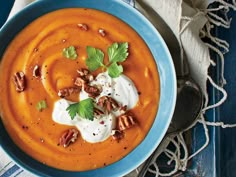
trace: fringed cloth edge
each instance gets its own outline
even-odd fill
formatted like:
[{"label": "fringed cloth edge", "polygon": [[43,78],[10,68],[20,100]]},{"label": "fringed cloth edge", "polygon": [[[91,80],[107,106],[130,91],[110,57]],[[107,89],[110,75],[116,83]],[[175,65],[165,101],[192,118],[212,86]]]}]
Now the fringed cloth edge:
[{"label": "fringed cloth edge", "polygon": [[[219,56],[221,64],[221,69],[220,73],[221,81],[218,85],[208,74],[207,78],[208,82],[217,90],[223,94],[221,98],[216,104],[209,105],[209,96],[205,94],[205,99],[204,106],[202,110],[198,119],[187,129],[179,133],[174,135],[170,135],[165,138],[162,143],[162,148],[159,148],[159,152],[155,154],[155,157],[148,170],[151,173],[155,175],[155,177],[162,176],[172,176],[179,171],[186,171],[189,160],[190,160],[208,146],[210,139],[208,130],[208,126],[215,126],[223,128],[232,128],[236,127],[236,124],[226,124],[223,122],[211,122],[207,121],[205,115],[206,111],[217,107],[224,103],[227,98],[227,93],[224,88],[226,81],[224,77],[224,54],[229,51],[229,45],[227,41],[218,38],[212,35],[211,31],[214,27],[219,26],[226,28],[230,28],[231,20],[232,19],[228,19],[227,14],[224,18],[214,13],[220,10],[224,10],[226,15],[230,8],[231,9],[236,10],[236,1],[234,0],[230,3],[226,2],[222,0],[214,0],[220,4],[217,8],[210,8],[202,10],[197,8],[198,12],[195,16],[204,14],[208,21],[200,32],[200,37],[208,37],[213,44],[205,43],[209,50],[215,52]],[[196,124],[200,124],[203,126],[205,137],[205,141],[201,147],[192,154],[189,154],[188,150],[187,145],[183,136],[185,132],[192,128],[196,126]],[[161,172],[155,160],[163,154],[170,160],[166,163],[169,165],[175,163],[174,167],[171,171],[167,172]],[[188,21],[185,25],[180,32],[180,34],[185,30],[194,18],[183,17],[181,18]],[[217,65],[214,60],[210,58],[210,62],[213,67]],[[169,144],[172,144],[172,148],[170,150],[168,147]],[[139,172],[139,169],[136,169],[137,173]],[[223,53],[220,49],[224,49]]]}]

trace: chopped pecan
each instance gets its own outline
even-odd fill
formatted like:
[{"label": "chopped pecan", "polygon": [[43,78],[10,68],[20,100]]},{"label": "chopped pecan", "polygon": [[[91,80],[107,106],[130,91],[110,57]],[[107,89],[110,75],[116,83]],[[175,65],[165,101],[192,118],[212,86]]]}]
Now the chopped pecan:
[{"label": "chopped pecan", "polygon": [[91,74],[90,74],[89,70],[88,70],[84,68],[77,70],[78,73],[85,81],[90,82],[94,79],[93,75]]},{"label": "chopped pecan", "polygon": [[20,92],[24,91],[24,90],[26,86],[26,81],[25,74],[21,71],[22,72],[18,72],[14,74],[13,81],[15,85],[16,91]]},{"label": "chopped pecan", "polygon": [[107,36],[106,35],[106,34],[105,30],[100,28],[98,31],[99,34],[103,37]]},{"label": "chopped pecan", "polygon": [[92,86],[88,85],[84,85],[84,90],[87,94],[88,92],[88,96],[93,98],[97,98],[95,97],[99,96],[102,91],[100,87],[96,85]]},{"label": "chopped pecan", "polygon": [[120,116],[117,118],[117,125],[119,130],[122,131],[123,131],[132,127],[136,124],[136,121],[134,117],[130,115],[125,114]]},{"label": "chopped pecan", "polygon": [[114,140],[118,140],[118,141],[122,139],[123,137],[124,139],[124,132],[122,131],[116,130],[112,130],[112,137]]},{"label": "chopped pecan", "polygon": [[73,128],[71,129],[69,129],[65,131],[62,135],[59,140],[60,145],[61,145],[66,148],[67,147],[71,144],[69,143],[73,143],[77,140],[79,132],[79,131]]},{"label": "chopped pecan", "polygon": [[94,80],[94,78],[92,74],[87,74],[89,75],[85,75],[84,77],[86,81],[90,82]]},{"label": "chopped pecan", "polygon": [[89,97],[93,97],[94,98],[101,94],[101,88],[98,88],[100,87],[95,85],[93,86],[89,85],[89,81],[90,83],[94,78],[92,74],[90,74],[89,70],[83,68],[78,70],[77,71],[79,75],[75,80],[74,84],[77,86],[85,88],[84,89],[84,91],[88,93]]},{"label": "chopped pecan", "polygon": [[112,110],[116,110],[119,106],[119,104],[112,98],[107,96],[104,96],[100,97],[97,104],[99,104],[97,105],[105,109],[108,113],[112,111]]},{"label": "chopped pecan", "polygon": [[72,94],[79,93],[81,89],[80,87],[71,87],[67,88],[61,89],[58,91],[58,96],[62,98],[70,96]]},{"label": "chopped pecan", "polygon": [[87,80],[80,76],[79,76],[77,77],[76,78],[74,84],[79,87],[83,87],[84,85],[88,83]]},{"label": "chopped pecan", "polygon": [[79,75],[75,80],[74,84],[77,86],[81,87],[90,82],[94,79],[93,75],[89,73],[89,70],[83,68],[78,70],[77,71]]},{"label": "chopped pecan", "polygon": [[125,106],[121,106],[119,110],[121,114],[125,114],[127,110],[127,105],[123,105]]},{"label": "chopped pecan", "polygon": [[94,108],[94,116],[97,117],[98,117],[104,114],[104,112],[97,108]]},{"label": "chopped pecan", "polygon": [[77,71],[80,76],[84,76],[89,74],[90,73],[88,69],[82,68],[80,69],[77,70]]},{"label": "chopped pecan", "polygon": [[41,73],[40,75],[40,67],[37,65],[35,65],[33,69],[33,77],[37,78],[40,77]]},{"label": "chopped pecan", "polygon": [[88,26],[85,24],[80,24],[82,23],[78,24],[78,27],[82,30],[87,31],[88,30]]}]

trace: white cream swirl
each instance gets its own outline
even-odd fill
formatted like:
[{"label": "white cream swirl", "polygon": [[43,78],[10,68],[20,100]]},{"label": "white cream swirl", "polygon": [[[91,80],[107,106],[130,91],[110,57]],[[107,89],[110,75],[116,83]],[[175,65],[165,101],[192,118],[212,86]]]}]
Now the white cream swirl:
[{"label": "white cream swirl", "polygon": [[[53,111],[52,116],[53,120],[58,123],[71,126],[76,126],[80,132],[83,139],[90,143],[94,143],[101,142],[105,140],[111,136],[112,131],[115,126],[116,119],[115,117],[120,115],[121,113],[118,111],[103,115],[98,118],[96,118],[92,121],[82,118],[77,115],[72,121],[66,109],[71,103],[69,100],[61,99],[55,102]],[[116,78],[112,78],[105,72],[99,74],[94,81],[91,82],[91,85],[100,85],[102,88],[102,92],[97,99],[98,99],[102,96],[110,96],[120,104],[123,105],[127,105],[127,110],[134,108],[137,103],[139,98],[137,89],[132,81],[128,77],[124,75],[120,75],[120,76]],[[88,99],[88,94],[82,90],[80,94],[80,100]]]}]

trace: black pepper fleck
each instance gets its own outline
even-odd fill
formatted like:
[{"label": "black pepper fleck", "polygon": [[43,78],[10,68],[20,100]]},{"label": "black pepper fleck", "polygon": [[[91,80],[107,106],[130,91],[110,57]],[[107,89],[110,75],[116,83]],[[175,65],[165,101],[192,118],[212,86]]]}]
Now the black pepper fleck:
[{"label": "black pepper fleck", "polygon": [[25,130],[28,130],[29,127],[24,125],[21,127]]}]

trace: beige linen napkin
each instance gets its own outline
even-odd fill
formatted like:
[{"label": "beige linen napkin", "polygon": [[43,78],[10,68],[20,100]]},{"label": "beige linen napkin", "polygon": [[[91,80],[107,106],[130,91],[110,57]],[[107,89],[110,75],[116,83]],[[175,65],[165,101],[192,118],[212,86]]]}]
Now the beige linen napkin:
[{"label": "beige linen napkin", "polygon": [[[215,63],[211,59],[209,53],[209,48],[214,49],[214,46],[210,46],[202,42],[199,36],[205,35],[209,35],[209,31],[203,30],[204,26],[211,24],[210,27],[217,23],[210,23],[211,19],[207,15],[206,7],[210,2],[217,1],[221,2],[224,7],[236,7],[235,1],[233,1],[234,5],[230,4],[224,3],[220,0],[174,0],[138,0],[138,1],[146,4],[149,6],[161,16],[173,31],[180,43],[187,56],[190,67],[190,71],[193,78],[198,82],[202,89],[204,93],[206,102],[205,103],[205,107],[203,110],[200,122],[205,122],[204,126],[206,123],[204,117],[204,111],[209,108],[214,107],[212,106],[208,107],[208,97],[206,89],[207,87],[207,79],[216,87],[223,92],[224,96],[221,101],[222,103],[226,98],[226,94],[222,87],[215,85],[215,84],[208,75],[208,69],[210,65]],[[5,154],[0,147],[0,154],[1,158],[0,163],[0,176],[10,170],[14,170],[12,176],[33,177],[31,173],[27,172],[20,168]],[[169,172],[169,177],[178,170],[186,170],[187,163],[190,158],[194,155],[189,156],[187,150],[183,160],[179,158],[175,159],[178,165],[172,172]],[[178,143],[185,147],[186,145],[183,138],[182,133],[169,137],[167,137],[164,142],[165,142],[162,149],[160,149],[158,154],[156,154],[156,158],[158,158],[159,154],[165,151],[165,147],[167,146],[169,142],[173,140],[173,137],[177,137]],[[14,14],[20,10],[26,5],[34,0],[16,0],[13,8],[9,18],[11,18]],[[205,147],[206,147],[209,141],[209,137],[206,142],[203,146],[197,153]],[[149,18],[151,14],[147,12],[143,11],[141,12]],[[157,176],[159,175],[158,171],[158,167],[156,166],[157,169],[152,171]],[[126,176],[132,177],[136,175],[136,171]],[[215,40],[218,39],[211,36],[210,37]],[[220,43],[216,40],[216,45]],[[221,43],[219,44],[224,45],[225,43]],[[178,157],[179,154],[174,154]],[[227,23],[221,22],[227,25]],[[227,48],[227,44],[225,47]]]}]

